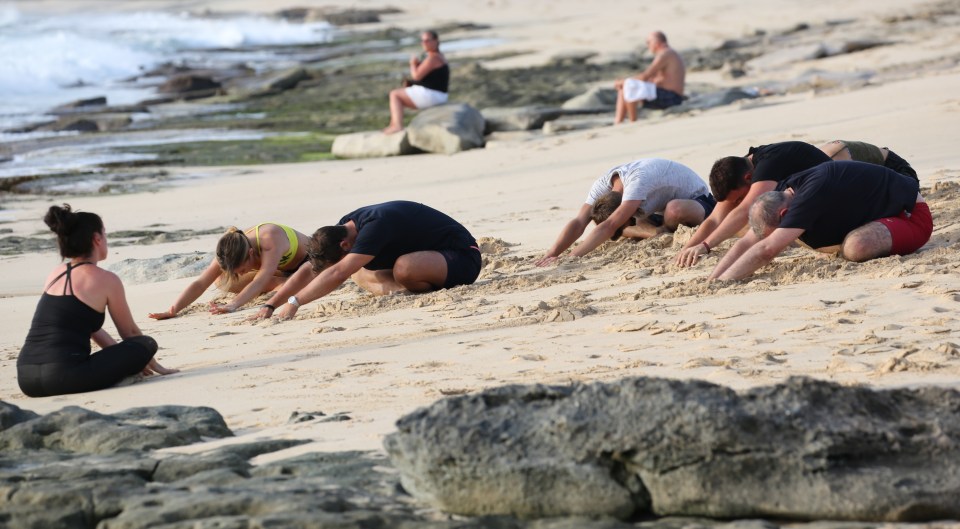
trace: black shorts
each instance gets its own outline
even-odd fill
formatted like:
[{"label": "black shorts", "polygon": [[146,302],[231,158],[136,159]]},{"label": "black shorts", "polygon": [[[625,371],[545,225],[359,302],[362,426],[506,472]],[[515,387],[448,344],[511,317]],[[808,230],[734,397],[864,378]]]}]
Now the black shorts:
[{"label": "black shorts", "polygon": [[919,181],[917,173],[907,161],[890,150],[888,148],[888,154],[886,159],[884,162],[884,166],[899,173]]},{"label": "black shorts", "polygon": [[[701,195],[692,199],[700,204],[704,210],[704,220],[711,215],[717,203],[712,194],[707,194],[705,195]],[[656,213],[648,216],[647,221],[658,228],[664,224],[664,218],[662,214]]]},{"label": "black shorts", "polygon": [[670,90],[657,87],[656,90],[657,97],[653,100],[644,101],[643,107],[650,109],[665,109],[673,106],[680,105],[683,101],[683,97],[677,93]]},{"label": "black shorts", "polygon": [[468,285],[474,283],[479,275],[482,264],[481,254],[477,247],[472,247],[462,250],[440,250],[439,253],[443,256],[446,261],[447,267],[447,276],[443,288],[450,288],[462,285]]}]

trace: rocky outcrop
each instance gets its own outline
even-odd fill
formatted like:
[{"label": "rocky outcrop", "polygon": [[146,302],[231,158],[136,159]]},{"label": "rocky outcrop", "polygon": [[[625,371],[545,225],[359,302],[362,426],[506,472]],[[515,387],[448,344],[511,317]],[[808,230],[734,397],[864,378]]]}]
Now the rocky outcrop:
[{"label": "rocky outcrop", "polygon": [[423,151],[434,153],[450,154],[484,146],[484,119],[480,112],[469,105],[462,103],[458,104],[447,104],[429,108],[422,111],[412,120],[406,130],[410,145]]},{"label": "rocky outcrop", "polygon": [[626,517],[648,514],[728,518],[763,517],[803,520],[919,521],[960,517],[960,391],[938,388],[875,390],[801,378],[781,384],[738,392],[705,382],[633,378],[615,382],[563,387],[513,386],[447,399],[403,417],[384,443],[405,487],[418,498],[448,512],[469,515],[510,514],[525,518],[576,515]]},{"label": "rocky outcrop", "polygon": [[231,94],[236,98],[240,99],[250,97],[263,97],[273,95],[296,88],[298,84],[311,78],[308,73],[302,66],[277,72],[272,72],[264,76],[241,80],[230,87],[236,86],[237,90],[231,90]]},{"label": "rocky outcrop", "polygon": [[408,140],[408,132],[405,130],[394,134],[385,134],[379,131],[362,132],[340,135],[335,138],[331,148],[332,154],[340,158],[359,158],[382,157],[404,155],[417,153],[422,151],[413,147]]}]

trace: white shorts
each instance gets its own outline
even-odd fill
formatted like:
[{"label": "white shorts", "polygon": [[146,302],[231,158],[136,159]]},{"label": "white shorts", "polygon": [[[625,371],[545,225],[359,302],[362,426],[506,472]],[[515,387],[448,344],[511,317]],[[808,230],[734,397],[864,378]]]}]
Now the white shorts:
[{"label": "white shorts", "polygon": [[447,93],[429,89],[419,85],[414,85],[404,89],[409,98],[410,97],[417,109],[422,109],[447,103],[448,97]]},{"label": "white shorts", "polygon": [[630,102],[655,100],[657,96],[656,84],[635,79],[629,78],[625,79],[623,91],[625,101]]}]

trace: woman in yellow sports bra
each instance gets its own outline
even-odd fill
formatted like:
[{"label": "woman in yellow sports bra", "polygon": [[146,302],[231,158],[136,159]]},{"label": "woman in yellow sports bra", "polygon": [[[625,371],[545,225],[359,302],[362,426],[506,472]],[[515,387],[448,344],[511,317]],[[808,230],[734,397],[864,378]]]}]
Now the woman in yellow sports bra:
[{"label": "woman in yellow sports bra", "polygon": [[[210,313],[217,314],[232,312],[261,294],[274,290],[287,283],[294,292],[309,282],[313,274],[307,258],[306,247],[309,237],[287,226],[275,223],[262,223],[244,231],[232,226],[217,243],[216,258],[206,270],[184,290],[170,308],[166,312],[152,313],[148,317],[160,320],[175,317],[178,312],[195,301],[214,283],[223,290],[238,293],[228,304],[210,303]],[[275,296],[261,308],[268,311],[263,315],[268,317],[281,298]]]}]

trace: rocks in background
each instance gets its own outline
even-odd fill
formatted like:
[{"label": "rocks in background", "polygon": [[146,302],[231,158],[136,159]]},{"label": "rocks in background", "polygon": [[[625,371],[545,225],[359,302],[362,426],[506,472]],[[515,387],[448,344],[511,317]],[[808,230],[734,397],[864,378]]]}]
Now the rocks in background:
[{"label": "rocks in background", "polygon": [[448,154],[484,146],[484,119],[479,111],[467,104],[448,104],[424,109],[411,121],[406,130],[410,145],[425,152]]},{"label": "rocks in background", "polygon": [[543,108],[532,106],[514,108],[496,107],[483,109],[481,113],[485,123],[485,134],[503,131],[518,131],[540,129],[545,122],[559,118],[565,112],[561,109],[555,108]]},{"label": "rocks in background", "polygon": [[422,152],[410,144],[407,130],[392,134],[385,134],[379,131],[371,131],[340,135],[336,137],[331,148],[332,154],[340,158],[362,158],[394,156],[412,154]]},{"label": "rocks in background", "polygon": [[447,399],[403,417],[384,443],[409,492],[443,511],[467,515],[510,514],[523,518],[574,515],[627,517],[649,513],[664,516],[707,516],[721,518],[772,517],[801,520],[831,519],[900,522],[957,518],[960,511],[960,391],[941,388],[875,390],[801,378],[739,392],[704,382],[630,377],[618,382],[558,387],[514,386],[492,389],[479,394]]},{"label": "rocks in background", "polygon": [[158,92],[163,93],[170,93],[181,94],[189,92],[206,91],[216,90],[222,87],[221,83],[207,76],[192,74],[183,74],[174,76],[169,79],[158,88]]},{"label": "rocks in background", "polygon": [[615,109],[617,94],[616,90],[612,88],[600,87],[595,87],[582,94],[568,100],[562,104],[562,108],[566,110],[588,110],[600,112],[611,112]]},{"label": "rocks in background", "polygon": [[123,280],[132,284],[163,281],[180,278],[198,276],[208,267],[213,260],[213,253],[194,252],[179,254],[168,254],[158,258],[144,259],[125,259],[106,267],[111,271],[115,273]]}]

